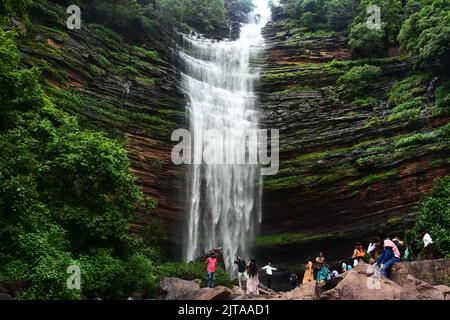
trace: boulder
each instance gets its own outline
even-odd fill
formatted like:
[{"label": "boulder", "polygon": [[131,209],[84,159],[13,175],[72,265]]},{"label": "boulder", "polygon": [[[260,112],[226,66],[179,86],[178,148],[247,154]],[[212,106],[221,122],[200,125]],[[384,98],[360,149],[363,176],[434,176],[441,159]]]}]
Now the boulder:
[{"label": "boulder", "polygon": [[245,295],[245,291],[237,286],[235,286],[234,288],[233,286],[232,293],[232,294],[236,296],[240,296]]},{"label": "boulder", "polygon": [[213,288],[206,288],[202,289],[194,294],[191,300],[229,300],[232,293],[232,291],[228,288],[221,286]]},{"label": "boulder", "polygon": [[450,300],[450,287],[443,285],[439,285],[434,287],[436,288],[436,289],[442,292],[443,295],[445,300]]},{"label": "boulder", "polygon": [[0,301],[9,300],[15,300],[14,297],[8,294],[4,293],[0,293]]},{"label": "boulder", "polygon": [[416,278],[433,285],[448,285],[450,281],[449,274],[450,276],[450,259],[440,259],[438,260],[428,260],[420,261],[404,262],[398,263],[393,266],[391,272],[391,279],[402,286],[406,281],[409,274]]},{"label": "boulder", "polygon": [[284,295],[284,298],[288,300],[315,300],[316,298],[316,281],[312,281],[305,284],[300,285],[300,286]]},{"label": "boulder", "polygon": [[430,284],[418,279],[417,279],[410,275],[408,275],[406,280],[403,286],[401,286],[401,290],[399,295],[398,300],[445,300],[445,297],[442,291],[436,288]]},{"label": "boulder", "polygon": [[196,292],[200,290],[200,284],[196,281],[188,281],[176,278],[165,278],[160,281],[160,295],[159,300],[179,300],[183,297],[192,295]]},{"label": "boulder", "polygon": [[447,292],[450,288],[444,286],[437,288],[408,274],[402,286],[389,279],[379,277],[373,268],[369,266],[362,266],[354,269],[344,274],[343,278],[335,288],[325,292],[320,295],[320,300],[444,300]]},{"label": "boulder", "polygon": [[213,288],[201,288],[199,280],[188,281],[176,278],[164,278],[160,283],[160,291],[159,300],[229,300],[232,294],[232,290],[226,287],[220,286]]}]

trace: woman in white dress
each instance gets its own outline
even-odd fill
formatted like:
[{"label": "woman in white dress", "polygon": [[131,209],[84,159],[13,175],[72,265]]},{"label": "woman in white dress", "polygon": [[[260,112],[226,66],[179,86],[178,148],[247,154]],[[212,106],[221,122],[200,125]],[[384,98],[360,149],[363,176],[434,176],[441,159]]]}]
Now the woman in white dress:
[{"label": "woman in white dress", "polygon": [[258,271],[258,267],[255,260],[251,258],[251,260],[247,267],[248,276],[247,281],[247,294],[259,294],[259,284]]}]

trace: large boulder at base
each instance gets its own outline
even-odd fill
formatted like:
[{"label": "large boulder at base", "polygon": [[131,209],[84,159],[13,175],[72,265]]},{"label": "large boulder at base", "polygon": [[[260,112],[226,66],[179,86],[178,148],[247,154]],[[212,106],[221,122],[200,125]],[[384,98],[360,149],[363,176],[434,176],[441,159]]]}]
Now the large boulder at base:
[{"label": "large boulder at base", "polygon": [[443,285],[437,285],[439,286],[435,286],[435,288],[442,292],[443,295],[445,300],[450,300],[450,287]]},{"label": "large boulder at base", "polygon": [[443,294],[444,288],[438,289],[423,281],[416,279],[412,276],[408,275],[403,285],[400,285],[389,279],[379,277],[373,268],[369,266],[362,266],[345,273],[341,282],[333,289],[322,293],[320,300],[445,300],[445,295]]},{"label": "large boulder at base", "polygon": [[316,281],[312,281],[305,284],[303,284],[295,289],[289,292],[284,295],[284,298],[288,300],[315,300],[316,298]]},{"label": "large boulder at base", "polygon": [[436,288],[430,284],[418,279],[417,279],[410,275],[409,274],[404,284],[401,288],[400,294],[397,300],[445,300],[445,296],[442,291]]},{"label": "large boulder at base", "polygon": [[189,281],[176,278],[164,278],[160,283],[160,294],[159,299],[162,300],[229,300],[232,293],[231,289],[225,287],[219,286],[211,289],[209,288],[200,288],[200,280]]},{"label": "large boulder at base", "polygon": [[15,300],[13,296],[9,295],[10,294],[2,293],[0,291],[0,301],[9,300]]},{"label": "large boulder at base", "polygon": [[201,289],[199,281],[188,281],[176,278],[165,278],[160,281],[160,295],[159,300],[179,300],[183,299],[183,297],[192,295]]},{"label": "large boulder at base", "polygon": [[434,285],[449,285],[450,281],[450,259],[441,259],[437,260],[430,260],[406,262],[396,263],[392,268],[390,279],[403,286],[409,274],[416,278],[431,284]]},{"label": "large boulder at base", "polygon": [[213,288],[205,288],[198,291],[192,295],[191,299],[186,299],[189,300],[229,300],[232,293],[231,289],[221,286]]},{"label": "large boulder at base", "polygon": [[232,290],[232,295],[235,296],[240,296],[245,295],[245,291],[237,286],[234,286]]}]

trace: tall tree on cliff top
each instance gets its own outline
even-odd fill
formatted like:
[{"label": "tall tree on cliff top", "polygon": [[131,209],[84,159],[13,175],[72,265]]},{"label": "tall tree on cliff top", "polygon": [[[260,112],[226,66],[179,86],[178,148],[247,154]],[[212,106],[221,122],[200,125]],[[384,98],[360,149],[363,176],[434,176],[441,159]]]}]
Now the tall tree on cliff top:
[{"label": "tall tree on cliff top", "polygon": [[[350,30],[349,44],[352,48],[357,56],[368,57],[375,56],[379,56],[381,52],[386,52],[389,45],[394,44],[397,40],[397,36],[402,25],[403,17],[403,12],[401,0],[362,0],[358,7],[358,14],[354,20]],[[381,19],[380,28],[375,29],[371,29],[366,25],[372,13],[368,11],[369,6],[376,6],[380,9]]]},{"label": "tall tree on cliff top", "polygon": [[420,64],[427,66],[436,66],[439,72],[446,70],[450,67],[450,2],[447,0],[423,0],[419,1],[416,0],[407,2],[406,13],[410,14],[402,28],[399,36],[399,40],[403,48],[414,55],[418,55]]}]

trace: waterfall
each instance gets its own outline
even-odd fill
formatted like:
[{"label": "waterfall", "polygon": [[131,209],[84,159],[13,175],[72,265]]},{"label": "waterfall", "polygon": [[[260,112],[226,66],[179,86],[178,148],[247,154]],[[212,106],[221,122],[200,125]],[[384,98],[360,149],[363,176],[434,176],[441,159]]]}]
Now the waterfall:
[{"label": "waterfall", "polygon": [[[183,36],[184,42],[180,55],[183,63],[182,83],[188,99],[188,108],[190,131],[194,139],[200,139],[202,147],[209,146],[218,154],[231,155],[238,149],[242,139],[248,130],[258,129],[258,114],[255,104],[256,97],[253,88],[254,83],[259,77],[259,70],[251,65],[251,61],[261,53],[264,45],[262,30],[270,15],[266,0],[254,0],[257,7],[251,16],[250,23],[242,26],[240,38],[234,41],[229,40],[217,41],[197,36]],[[222,247],[227,271],[234,272],[234,255],[238,254],[248,259],[250,254],[249,245],[257,228],[261,222],[261,177],[258,165],[242,164],[207,164],[203,163],[190,165],[189,199],[188,217],[184,253],[186,261],[191,261],[200,255],[214,248]],[[216,131],[214,136],[204,134],[212,129]],[[193,153],[197,155],[201,152],[195,144]]]}]

